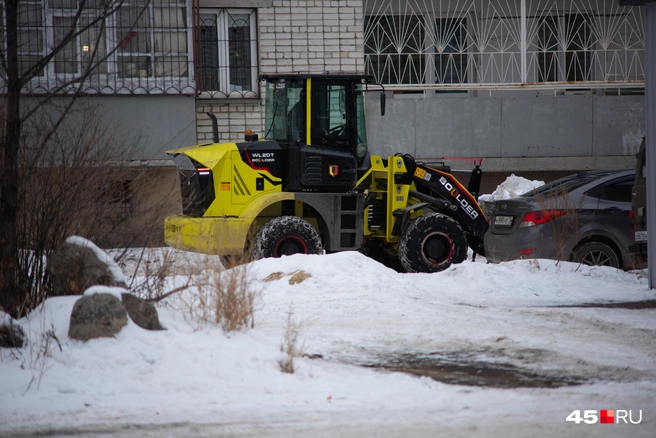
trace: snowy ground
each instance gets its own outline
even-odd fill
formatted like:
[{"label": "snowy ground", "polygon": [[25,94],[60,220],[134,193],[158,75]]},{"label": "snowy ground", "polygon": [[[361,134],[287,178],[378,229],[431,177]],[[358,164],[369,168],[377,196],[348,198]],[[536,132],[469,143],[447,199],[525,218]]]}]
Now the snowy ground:
[{"label": "snowy ground", "polygon": [[[114,338],[80,342],[67,338],[69,316],[76,297],[49,299],[41,311],[20,322],[35,340],[46,330],[53,330],[62,345],[51,342],[49,356],[39,355],[35,344],[20,351],[0,350],[0,436],[135,436],[160,437],[273,436],[490,437],[560,436],[656,437],[656,309],[556,307],[590,303],[655,300],[656,293],[648,288],[644,272],[630,272],[543,260],[510,262],[497,265],[467,261],[438,274],[399,274],[359,254],[346,252],[321,256],[294,256],[251,263],[250,274],[262,292],[254,329],[227,335],[218,327],[199,326],[186,318],[176,297],[158,310],[166,332],[148,332],[130,323]],[[575,387],[503,389],[442,383],[429,378],[382,370],[383,365],[403,357],[439,357],[493,364],[512,364],[525,371],[583,382]],[[296,359],[296,374],[284,374],[279,369],[280,349],[289,310],[299,324],[304,349],[311,358]],[[574,410],[632,410],[634,421],[642,410],[641,424],[573,424],[565,418]],[[300,270],[312,275],[300,284],[290,284],[291,275]],[[185,280],[181,275],[169,277],[171,288]],[[283,273],[278,280],[263,281],[274,272]],[[179,275],[191,268],[178,260]]]}]

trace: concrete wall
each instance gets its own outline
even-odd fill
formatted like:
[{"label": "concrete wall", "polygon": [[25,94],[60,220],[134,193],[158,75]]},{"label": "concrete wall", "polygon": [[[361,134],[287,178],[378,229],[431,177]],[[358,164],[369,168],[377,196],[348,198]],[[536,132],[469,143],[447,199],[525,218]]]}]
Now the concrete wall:
[{"label": "concrete wall", "polygon": [[[58,130],[58,135],[91,135],[91,141],[103,142],[114,151],[112,158],[118,160],[167,160],[166,150],[194,144],[195,140],[195,101],[193,96],[158,95],[154,96],[123,96],[110,95],[106,96],[84,96],[77,100],[64,120],[63,126]],[[53,99],[31,118],[25,127],[41,130],[55,121],[70,101],[66,96]],[[40,101],[40,98],[24,97],[23,108],[27,110]]]},{"label": "concrete wall", "polygon": [[[362,51],[363,41],[362,0],[274,0],[270,6],[257,8],[259,56],[259,73],[264,74],[281,73],[364,72],[364,61]],[[264,112],[261,100],[233,99],[211,100],[198,99],[196,105],[197,129],[197,139],[200,144],[212,142],[211,120],[206,113],[213,112],[217,116],[221,141],[241,140],[245,129],[250,129],[257,133],[262,133]],[[238,0],[230,7],[246,7],[267,4],[263,2],[254,5],[252,1]],[[265,92],[262,85],[259,92]]]},{"label": "concrete wall", "polygon": [[195,124],[195,102],[193,96],[116,96],[95,98],[101,109],[107,112],[109,122],[118,127],[127,136],[128,140],[140,141],[143,146],[141,153],[141,158],[146,160],[155,159],[167,159],[166,150],[194,144]]},{"label": "concrete wall", "polygon": [[486,169],[490,171],[534,170],[574,170],[617,167],[632,167],[644,132],[644,96],[594,96],[496,97],[472,97],[465,95],[447,95],[430,98],[404,96],[387,100],[386,116],[381,117],[378,110],[379,98],[376,93],[367,94],[369,148],[372,153],[384,155],[407,151],[420,159],[435,160],[445,157],[486,157]]}]

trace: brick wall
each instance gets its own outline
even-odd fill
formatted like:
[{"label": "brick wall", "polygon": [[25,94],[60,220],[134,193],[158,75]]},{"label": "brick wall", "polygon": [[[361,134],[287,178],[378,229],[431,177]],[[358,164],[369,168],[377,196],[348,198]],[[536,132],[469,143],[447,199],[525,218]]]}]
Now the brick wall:
[{"label": "brick wall", "polygon": [[[265,74],[282,73],[363,72],[364,62],[362,49],[363,43],[363,23],[362,0],[273,0],[273,6],[257,10],[258,21],[259,73]],[[249,129],[261,135],[262,131],[264,109],[262,100],[248,101],[238,99],[215,101],[196,99],[197,140],[200,144],[212,142],[212,128],[211,121],[206,112],[213,112],[217,116],[219,127],[220,141],[233,141],[242,139],[244,130]],[[240,7],[238,0],[235,7]]]}]

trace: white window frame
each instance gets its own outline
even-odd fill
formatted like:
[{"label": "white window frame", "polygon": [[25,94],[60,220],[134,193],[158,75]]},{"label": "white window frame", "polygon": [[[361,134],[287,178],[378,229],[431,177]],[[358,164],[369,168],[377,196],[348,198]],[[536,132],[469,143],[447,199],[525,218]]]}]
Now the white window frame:
[{"label": "white window frame", "polygon": [[[217,19],[217,40],[219,71],[219,90],[208,90],[204,89],[199,93],[198,97],[203,98],[254,98],[259,97],[259,88],[257,78],[259,66],[259,62],[257,46],[257,9],[244,9],[222,8],[200,8],[200,16],[207,15],[216,15]],[[230,83],[229,33],[229,15],[241,15],[239,14],[248,15],[250,20],[250,44],[251,66],[250,71],[252,90],[230,90]],[[203,48],[199,41],[200,52],[198,58],[203,59],[202,52]]]}]

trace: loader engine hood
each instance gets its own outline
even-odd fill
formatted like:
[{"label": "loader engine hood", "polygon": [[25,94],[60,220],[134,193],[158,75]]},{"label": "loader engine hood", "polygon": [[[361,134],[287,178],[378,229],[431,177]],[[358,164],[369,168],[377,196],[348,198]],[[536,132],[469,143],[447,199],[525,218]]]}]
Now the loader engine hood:
[{"label": "loader engine hood", "polygon": [[203,148],[195,146],[166,151],[172,158],[180,174],[180,183],[183,215],[194,217],[202,217],[215,199],[216,191],[214,185],[215,175],[220,175],[220,164],[230,151],[230,145],[217,145]]},{"label": "loader engine hood", "polygon": [[194,146],[175,149],[166,151],[167,154],[171,156],[176,166],[181,171],[194,170],[198,167],[192,164],[191,160],[207,168],[212,169],[232,150],[237,150],[236,143],[223,143],[221,144],[215,144],[207,146]]},{"label": "loader engine hood", "polygon": [[286,155],[277,142],[269,140],[237,143],[217,143],[205,146],[187,147],[166,151],[172,158],[180,174],[181,191],[183,204],[183,214],[195,217],[232,214],[237,214],[224,209],[229,205],[243,205],[258,193],[263,193],[272,188],[281,188]]}]

